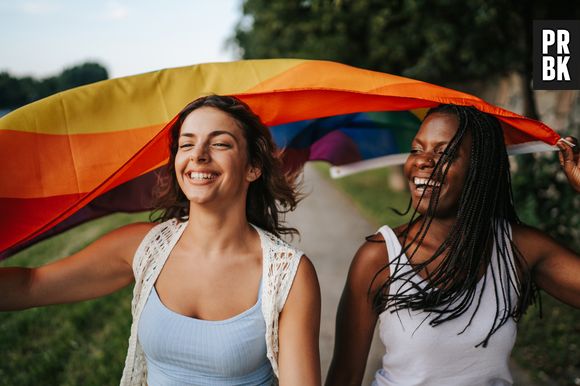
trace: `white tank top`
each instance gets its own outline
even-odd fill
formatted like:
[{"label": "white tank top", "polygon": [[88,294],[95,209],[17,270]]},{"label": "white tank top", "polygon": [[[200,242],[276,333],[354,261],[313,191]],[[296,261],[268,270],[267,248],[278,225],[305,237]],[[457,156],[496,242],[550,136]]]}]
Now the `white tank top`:
[{"label": "white tank top", "polygon": [[[460,317],[443,323],[435,327],[429,326],[430,314],[420,311],[402,310],[398,312],[384,311],[379,315],[379,329],[381,339],[386,349],[382,362],[382,368],[376,372],[373,386],[498,386],[511,385],[513,381],[508,366],[509,359],[516,337],[516,323],[511,318],[497,331],[490,338],[487,347],[476,346],[484,340],[492,327],[496,311],[495,284],[499,275],[509,275],[501,264],[501,271],[497,269],[499,263],[494,245],[491,265],[478,284],[474,300],[469,308]],[[398,256],[402,248],[400,242],[391,228],[384,226],[378,230],[384,238],[390,260],[389,264],[390,272],[401,273],[412,269],[405,254],[397,261],[392,260]],[[389,293],[393,294],[410,285],[398,280],[390,285]],[[477,299],[482,289],[483,294],[479,308],[469,327],[465,329],[477,305]],[[411,280],[420,285],[421,278],[416,274]],[[512,305],[516,300],[516,294],[512,290]],[[500,299],[499,307],[504,308],[504,300]],[[513,254],[509,251],[508,257],[513,261]]]}]

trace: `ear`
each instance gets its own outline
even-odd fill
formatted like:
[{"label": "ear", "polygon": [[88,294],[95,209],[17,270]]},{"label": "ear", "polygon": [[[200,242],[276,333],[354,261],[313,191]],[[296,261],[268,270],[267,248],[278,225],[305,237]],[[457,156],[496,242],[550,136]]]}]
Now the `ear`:
[{"label": "ear", "polygon": [[251,183],[252,182],[256,181],[261,175],[261,169],[258,167],[250,166],[246,174],[246,180]]}]

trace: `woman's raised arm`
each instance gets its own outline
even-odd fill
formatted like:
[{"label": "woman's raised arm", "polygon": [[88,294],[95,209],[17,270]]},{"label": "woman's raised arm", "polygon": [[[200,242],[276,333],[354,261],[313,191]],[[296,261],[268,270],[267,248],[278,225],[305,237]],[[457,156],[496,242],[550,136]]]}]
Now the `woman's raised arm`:
[{"label": "woman's raised arm", "polygon": [[535,282],[542,289],[559,300],[576,308],[580,308],[580,255],[560,244],[543,232],[528,226],[521,225],[514,227],[514,242],[526,260],[531,271]]},{"label": "woman's raised arm", "polygon": [[37,268],[22,268],[16,267],[0,268],[0,299],[0,311],[16,310],[45,305],[75,302],[100,297],[116,291],[128,285],[133,279],[132,262],[133,256],[141,241],[154,224],[146,223],[128,225],[111,232],[96,241],[82,250],[70,256]]},{"label": "woman's raised arm", "polygon": [[[543,232],[527,226],[516,226],[514,230],[514,241],[526,259],[538,286],[559,300],[574,307],[580,308],[580,257],[578,253],[560,244]],[[566,141],[561,141],[557,144],[560,149],[559,158],[561,166],[572,188],[580,193],[580,149],[578,140],[572,137],[566,137]],[[574,143],[575,147],[571,147],[568,143]]]}]

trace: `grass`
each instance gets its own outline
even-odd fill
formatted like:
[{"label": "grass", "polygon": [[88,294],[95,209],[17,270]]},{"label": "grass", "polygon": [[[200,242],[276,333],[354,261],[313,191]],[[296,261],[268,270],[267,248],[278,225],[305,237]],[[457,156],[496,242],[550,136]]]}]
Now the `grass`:
[{"label": "grass", "polygon": [[[539,311],[535,306],[530,308],[518,326],[518,337],[512,355],[516,362],[529,373],[533,380],[540,384],[565,386],[580,385],[580,311],[561,303],[545,294],[542,294],[543,318],[538,318]],[[335,185],[349,195],[364,215],[377,225],[384,224],[396,226],[405,222],[409,218],[396,215],[390,208],[405,209],[410,196],[405,192],[397,192],[389,188],[388,179],[392,169],[382,168],[354,175],[332,181]],[[329,176],[327,164],[320,163],[315,166],[324,175]]]},{"label": "grass", "polygon": [[[332,180],[333,184],[338,187],[353,199],[354,203],[364,216],[377,226],[385,224],[394,227],[402,224],[408,221],[411,215],[401,216],[393,210],[397,210],[403,212],[409,204],[409,195],[404,191],[401,192],[395,191],[389,187],[389,180],[391,171],[387,168],[382,168],[345,177],[340,179]],[[325,176],[329,176],[329,165],[324,162],[317,162],[314,167]]]},{"label": "grass", "polygon": [[[0,362],[0,386],[31,385],[61,385],[66,386],[89,385],[119,385],[127,347],[131,320],[130,308],[131,288],[129,287],[112,295],[95,300],[74,304],[35,308],[23,311],[0,313],[0,346],[2,350],[2,358]],[[36,266],[68,255],[82,248],[103,234],[124,224],[147,219],[147,214],[116,214],[80,226],[60,235],[44,241],[14,256],[7,261],[0,263],[0,266]]]}]

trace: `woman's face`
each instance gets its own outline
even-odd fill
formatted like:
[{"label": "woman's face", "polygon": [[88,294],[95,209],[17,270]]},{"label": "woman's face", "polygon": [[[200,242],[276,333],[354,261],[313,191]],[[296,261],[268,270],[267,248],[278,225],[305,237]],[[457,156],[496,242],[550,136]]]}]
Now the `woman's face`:
[{"label": "woman's face", "polygon": [[404,173],[408,181],[413,205],[419,213],[426,214],[432,194],[439,191],[439,200],[433,216],[443,218],[456,216],[460,198],[470,163],[471,134],[466,133],[455,157],[451,162],[444,182],[442,176],[432,175],[436,164],[457,131],[459,123],[458,119],[455,115],[446,113],[433,113],[424,120],[411,145],[411,153],[404,166]]},{"label": "woman's face", "polygon": [[226,113],[213,107],[202,107],[195,110],[188,115],[182,124],[178,144],[178,148],[175,159],[175,170],[178,183],[182,191],[192,204],[203,204],[216,203],[222,208],[226,208],[232,203],[244,204],[249,184],[260,176],[260,171],[249,164],[246,140],[242,130],[236,120]]}]

